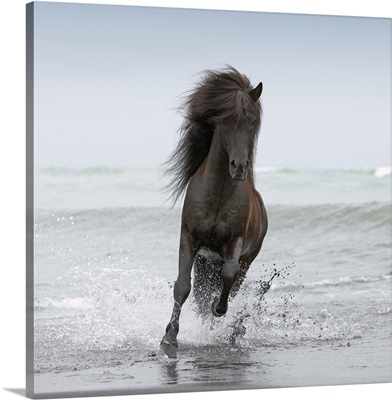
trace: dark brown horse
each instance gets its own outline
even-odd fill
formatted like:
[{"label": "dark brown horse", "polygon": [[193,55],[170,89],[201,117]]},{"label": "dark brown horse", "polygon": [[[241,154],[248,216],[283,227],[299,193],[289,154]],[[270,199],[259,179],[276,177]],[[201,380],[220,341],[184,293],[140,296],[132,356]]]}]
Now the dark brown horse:
[{"label": "dark brown horse", "polygon": [[235,295],[241,284],[249,267],[260,251],[267,229],[267,216],[261,196],[255,189],[253,165],[262,112],[259,99],[262,92],[262,82],[253,89],[248,78],[231,67],[218,71],[206,71],[200,82],[184,101],[183,111],[185,120],[181,129],[181,137],[176,149],[168,162],[169,172],[175,175],[169,186],[175,202],[186,189],[182,214],[178,276],[174,286],[174,305],[171,318],[160,345],[169,357],[177,357],[177,338],[181,308],[191,291],[191,270],[195,266],[194,294],[200,310],[205,313],[206,303],[214,316],[221,317],[227,312],[229,295]]}]

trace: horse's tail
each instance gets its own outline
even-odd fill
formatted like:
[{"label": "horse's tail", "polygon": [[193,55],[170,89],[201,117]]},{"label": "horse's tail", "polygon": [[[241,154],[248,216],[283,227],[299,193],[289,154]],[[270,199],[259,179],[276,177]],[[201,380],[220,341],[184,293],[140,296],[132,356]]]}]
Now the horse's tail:
[{"label": "horse's tail", "polygon": [[198,309],[199,314],[206,316],[211,314],[211,309],[210,304],[216,295],[220,293],[221,287],[221,274],[223,263],[223,261],[211,260],[199,254],[197,254],[195,258],[194,267],[194,276],[193,293]]}]

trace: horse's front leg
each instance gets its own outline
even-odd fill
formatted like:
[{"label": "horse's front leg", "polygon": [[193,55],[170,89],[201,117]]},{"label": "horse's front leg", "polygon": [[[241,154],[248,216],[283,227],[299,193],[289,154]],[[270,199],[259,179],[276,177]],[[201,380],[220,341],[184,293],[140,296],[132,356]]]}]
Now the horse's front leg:
[{"label": "horse's front leg", "polygon": [[193,245],[193,241],[189,232],[184,227],[181,231],[179,257],[179,271],[177,279],[174,286],[174,305],[170,321],[166,328],[166,333],[161,342],[161,347],[169,358],[177,358],[177,349],[178,345],[177,341],[177,337],[179,330],[179,319],[182,306],[188,297],[191,289],[191,272],[196,252],[195,246]]},{"label": "horse's front leg", "polygon": [[241,252],[243,241],[241,237],[233,239],[228,243],[225,258],[225,262],[222,269],[222,291],[220,297],[215,298],[212,303],[211,308],[213,315],[220,317],[226,314],[227,310],[227,304],[230,291],[239,274],[240,270],[239,259]]}]

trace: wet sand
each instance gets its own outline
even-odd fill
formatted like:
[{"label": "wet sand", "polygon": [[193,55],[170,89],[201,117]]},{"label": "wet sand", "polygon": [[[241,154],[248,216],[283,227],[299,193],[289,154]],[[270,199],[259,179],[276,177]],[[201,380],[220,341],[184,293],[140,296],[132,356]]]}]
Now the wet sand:
[{"label": "wet sand", "polygon": [[35,374],[35,387],[36,397],[44,398],[55,397],[68,397],[176,392],[203,391],[331,385],[392,382],[392,358],[391,335],[385,333],[378,336],[348,340],[324,341],[284,347],[243,347],[212,346],[198,347],[182,345],[177,360],[171,360],[161,354],[153,352],[138,359],[130,359],[126,353],[113,353],[104,355],[102,360],[96,360],[102,367],[82,368],[76,364],[73,371],[47,372]]}]

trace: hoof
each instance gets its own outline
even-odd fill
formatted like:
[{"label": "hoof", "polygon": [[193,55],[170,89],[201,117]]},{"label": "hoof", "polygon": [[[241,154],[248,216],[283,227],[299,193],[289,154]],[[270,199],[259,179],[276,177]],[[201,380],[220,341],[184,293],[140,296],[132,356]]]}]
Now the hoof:
[{"label": "hoof", "polygon": [[211,304],[211,308],[212,314],[216,317],[221,317],[225,315],[227,310],[227,307],[226,309],[223,313],[219,313],[216,308],[219,302],[219,299],[220,298],[216,297]]},{"label": "hoof", "polygon": [[177,346],[173,344],[167,343],[166,343],[162,341],[160,345],[161,348],[168,358],[172,358],[173,359],[177,358]]}]

